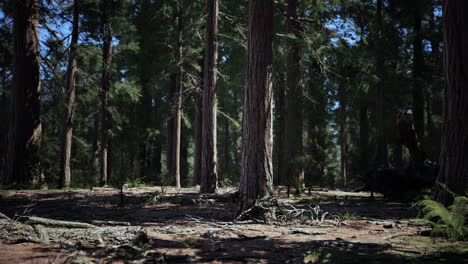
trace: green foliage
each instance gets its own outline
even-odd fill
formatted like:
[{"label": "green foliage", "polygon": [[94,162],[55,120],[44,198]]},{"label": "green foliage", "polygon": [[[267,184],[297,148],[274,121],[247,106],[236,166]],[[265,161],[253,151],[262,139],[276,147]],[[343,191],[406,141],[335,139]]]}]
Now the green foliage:
[{"label": "green foliage", "polygon": [[465,196],[456,196],[451,206],[447,207],[436,201],[430,200],[423,200],[415,203],[415,206],[423,207],[421,210],[424,215],[423,219],[429,221],[433,227],[432,234],[444,236],[452,240],[466,240],[468,237],[468,227],[466,222],[468,214],[468,198]]},{"label": "green foliage", "polygon": [[339,219],[343,221],[352,219],[356,218],[356,213],[347,211],[343,213],[338,213],[337,216]]}]

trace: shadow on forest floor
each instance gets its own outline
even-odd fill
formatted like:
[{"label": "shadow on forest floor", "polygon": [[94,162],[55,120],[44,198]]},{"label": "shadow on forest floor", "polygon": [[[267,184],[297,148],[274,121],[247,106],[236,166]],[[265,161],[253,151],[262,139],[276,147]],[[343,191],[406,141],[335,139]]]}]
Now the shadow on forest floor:
[{"label": "shadow on forest floor", "polygon": [[[175,190],[167,189],[155,188],[130,189],[125,191],[124,206],[119,206],[120,198],[118,191],[95,192],[83,190],[57,191],[8,191],[0,194],[0,212],[14,218],[21,216],[37,216],[60,220],[87,222],[94,220],[111,221],[126,221],[133,225],[145,227],[149,240],[135,245],[103,245],[76,241],[66,245],[61,243],[41,244],[26,243],[16,244],[6,244],[0,241],[0,263],[49,263],[54,260],[61,263],[82,263],[88,261],[103,263],[316,263],[467,263],[468,242],[451,243],[439,238],[430,238],[419,235],[428,227],[410,224],[417,212],[408,204],[385,201],[380,196],[377,200],[371,201],[368,193],[352,193],[337,191],[321,191],[284,200],[298,208],[306,208],[318,205],[331,215],[347,215],[343,225],[335,225],[331,218],[324,226],[317,226],[302,220],[295,220],[286,223],[268,224],[255,223],[239,224],[231,222],[237,205],[229,202],[210,201],[210,194],[204,197],[203,203],[196,202],[200,196],[195,188]],[[390,221],[395,225],[385,229],[378,221]]]}]

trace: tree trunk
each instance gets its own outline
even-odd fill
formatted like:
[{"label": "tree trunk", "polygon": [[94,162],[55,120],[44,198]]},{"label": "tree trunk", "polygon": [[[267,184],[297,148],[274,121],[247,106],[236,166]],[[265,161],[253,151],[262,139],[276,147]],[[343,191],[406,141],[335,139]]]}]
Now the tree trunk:
[{"label": "tree trunk", "polygon": [[19,183],[31,183],[36,184],[40,182],[42,178],[42,171],[39,152],[41,137],[40,104],[40,65],[39,42],[39,32],[38,27],[39,19],[38,10],[39,0],[18,0],[14,2],[14,49],[15,53],[14,74],[14,81],[11,96],[10,128],[8,138],[8,142],[9,146],[5,177],[3,181],[3,185],[8,185],[14,182]]},{"label": "tree trunk", "polygon": [[242,129],[243,133],[242,142],[242,164],[240,184],[240,189],[241,201],[240,210],[245,211],[255,204],[256,200],[273,195],[272,141],[272,45],[274,32],[273,31],[273,1],[251,0],[249,4],[248,49],[246,80]]},{"label": "tree trunk", "polygon": [[194,135],[195,145],[194,155],[193,184],[196,185],[201,185],[201,178],[202,156],[202,131],[203,109],[203,90],[204,82],[203,84],[204,72],[204,59],[199,61],[200,68],[201,67],[199,88],[201,89],[201,92],[197,92],[195,96],[195,131]]},{"label": "tree trunk", "polygon": [[340,154],[340,175],[343,180],[344,187],[348,186],[347,185],[347,147],[348,149],[347,142],[347,112],[346,114],[347,108],[347,94],[345,84],[343,80],[339,83],[339,102],[340,106],[339,115],[339,122],[340,130],[339,128]]},{"label": "tree trunk", "polygon": [[376,17],[377,21],[378,29],[376,45],[377,52],[376,65],[376,70],[378,77],[377,91],[376,95],[377,109],[378,136],[377,143],[377,166],[386,167],[388,166],[388,152],[385,132],[384,101],[384,76],[385,72],[384,65],[383,47],[382,18],[382,0],[377,0],[377,13]]},{"label": "tree trunk", "polygon": [[67,73],[67,90],[68,94],[67,101],[67,109],[65,121],[64,128],[63,162],[62,167],[63,171],[62,180],[62,188],[69,188],[71,180],[71,153],[73,130],[73,121],[75,97],[76,85],[76,75],[77,71],[76,52],[79,33],[79,0],[74,0],[73,13],[73,20],[72,37],[70,46],[69,61]]},{"label": "tree trunk", "polygon": [[231,147],[231,142],[230,125],[229,127],[230,122],[228,118],[224,118],[224,159],[225,165],[223,171],[224,169],[224,179],[229,179],[231,176],[231,151],[230,153]]},{"label": "tree trunk", "polygon": [[[468,12],[468,2],[461,0],[451,0],[449,1],[444,1],[443,7],[444,25],[445,78],[444,107],[444,120],[441,149],[440,161],[440,168],[438,177],[438,181],[445,185],[445,186],[457,195],[466,195],[468,179],[468,78],[468,53],[465,51],[468,46],[468,34],[465,32],[468,27],[468,21],[465,16]],[[446,190],[437,184],[434,191],[434,198],[439,201],[447,205],[451,203],[453,198]]]},{"label": "tree trunk", "polygon": [[[303,135],[302,131],[303,125],[302,100],[301,73],[301,50],[296,40],[289,40],[289,46],[287,80],[286,118],[285,122],[287,128],[285,132],[286,162],[286,168],[285,172],[288,178],[287,183],[289,187],[296,186],[296,193],[303,187],[304,181],[304,171],[301,162],[299,162],[303,152]],[[299,37],[300,26],[297,20],[297,0],[288,0],[287,15],[288,13],[287,25],[288,33],[293,34],[297,37]]]},{"label": "tree trunk", "polygon": [[359,128],[360,134],[359,140],[360,144],[359,151],[360,149],[360,173],[362,178],[364,178],[367,173],[368,169],[368,157],[369,159],[368,150],[369,126],[368,113],[368,109],[366,105],[360,107],[360,126]]},{"label": "tree trunk", "polygon": [[176,24],[177,36],[176,47],[177,69],[175,95],[174,122],[174,129],[173,158],[173,168],[172,172],[173,180],[173,185],[179,188],[181,187],[180,180],[180,165],[181,133],[182,104],[183,73],[183,69],[182,62],[183,58],[182,41],[183,33],[182,8],[178,2],[177,7]]},{"label": "tree trunk", "polygon": [[277,169],[275,176],[274,183],[277,185],[282,185],[287,184],[285,177],[286,177],[285,168],[285,157],[284,153],[285,149],[284,143],[285,125],[285,74],[281,70],[278,74],[278,80],[276,81],[277,87],[276,91],[275,114],[276,121],[277,126],[275,132],[276,137],[275,140],[274,153],[276,153]]},{"label": "tree trunk", "polygon": [[216,127],[217,123],[216,114],[217,108],[216,87],[217,55],[218,57],[217,47],[218,43],[217,39],[218,29],[218,0],[207,0],[207,11],[208,13],[206,23],[206,38],[205,55],[204,78],[203,103],[202,134],[202,160],[201,183],[200,193],[215,193],[217,189],[217,183],[218,179],[217,170],[217,138]]},{"label": "tree trunk", "polygon": [[424,69],[424,64],[422,36],[421,28],[422,18],[422,9],[417,3],[414,9],[414,21],[413,64],[413,87],[412,91],[413,103],[413,114],[415,123],[415,127],[417,136],[421,142],[424,142],[424,136],[425,132],[424,125],[424,95],[423,91],[424,87],[423,73]]},{"label": "tree trunk", "polygon": [[[172,177],[173,177],[173,167],[174,161],[173,163],[174,155],[174,117],[172,116],[168,119],[167,124],[167,143],[166,162],[166,166],[168,174]],[[176,84],[177,74],[173,73],[175,74],[171,74],[170,81],[169,97],[172,102],[175,102],[175,96]],[[172,182],[168,182],[169,185]]]},{"label": "tree trunk", "polygon": [[112,53],[112,43],[113,33],[111,23],[111,17],[110,10],[112,7],[112,0],[102,0],[101,10],[102,14],[101,21],[102,25],[103,43],[102,51],[103,53],[102,79],[101,96],[101,177],[100,181],[101,185],[107,185],[110,169],[109,163],[110,159],[110,149],[112,133],[112,115],[109,108],[110,77]]}]

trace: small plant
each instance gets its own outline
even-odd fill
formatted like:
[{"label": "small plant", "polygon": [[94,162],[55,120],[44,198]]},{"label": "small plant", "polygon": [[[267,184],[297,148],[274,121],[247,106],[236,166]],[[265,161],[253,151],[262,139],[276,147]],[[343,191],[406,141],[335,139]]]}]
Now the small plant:
[{"label": "small plant", "polygon": [[201,247],[201,245],[203,240],[199,238],[195,238],[191,237],[186,239],[181,243],[187,248],[197,248]]},{"label": "small plant", "polygon": [[127,179],[125,184],[129,185],[127,186],[131,188],[140,187],[146,187],[146,185],[141,178],[138,178],[132,179],[129,178]]},{"label": "small plant", "polygon": [[468,215],[468,210],[467,206],[468,200],[467,196],[456,196],[452,205],[447,207],[436,201],[430,200],[423,200],[415,203],[415,206],[419,206],[423,208],[421,210],[424,215],[423,219],[429,222],[433,227],[432,234],[436,236],[444,236],[452,240],[466,240],[468,237],[468,228],[466,225],[466,219]]},{"label": "small plant", "polygon": [[353,212],[345,211],[347,212],[342,213],[338,213],[336,216],[342,221],[348,220],[356,218],[356,214]]}]

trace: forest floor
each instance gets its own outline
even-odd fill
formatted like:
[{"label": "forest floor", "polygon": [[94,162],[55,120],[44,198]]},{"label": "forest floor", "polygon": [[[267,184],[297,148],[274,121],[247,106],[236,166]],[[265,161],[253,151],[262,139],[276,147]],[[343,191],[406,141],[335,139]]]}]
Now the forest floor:
[{"label": "forest floor", "polygon": [[[118,221],[142,227],[147,236],[146,240],[131,244],[108,244],[86,241],[51,241],[47,243],[35,243],[23,240],[0,239],[0,263],[215,263],[451,263],[468,263],[468,242],[449,242],[445,239],[428,236],[430,228],[416,218],[418,211],[409,204],[386,201],[381,196],[371,201],[369,193],[363,192],[356,193],[330,190],[315,191],[287,199],[284,190],[278,192],[282,202],[289,204],[292,211],[320,207],[322,212],[329,212],[324,221],[320,224],[304,217],[269,224],[247,221],[233,222],[236,205],[230,201],[199,195],[196,188],[173,188],[149,187],[145,188],[129,188],[124,191],[124,206],[120,205],[119,190],[86,190],[82,189],[38,191],[4,191],[0,193],[0,212],[12,219],[11,224],[22,217],[33,216],[59,220],[93,223],[92,219],[113,225]],[[233,193],[234,189],[224,188],[220,193]]]}]

